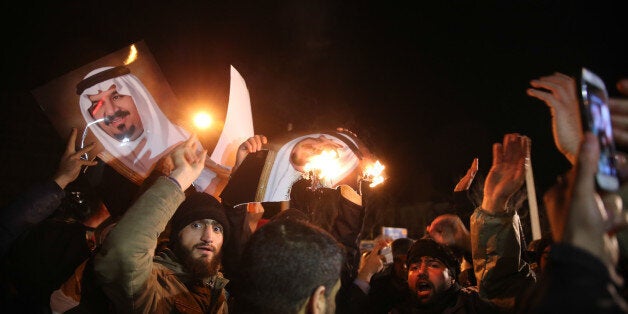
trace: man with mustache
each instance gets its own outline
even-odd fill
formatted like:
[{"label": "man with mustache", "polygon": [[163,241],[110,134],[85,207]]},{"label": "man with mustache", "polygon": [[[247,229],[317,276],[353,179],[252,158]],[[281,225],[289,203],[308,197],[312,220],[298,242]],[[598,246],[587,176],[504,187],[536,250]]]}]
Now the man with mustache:
[{"label": "man with mustache", "polygon": [[[187,189],[205,166],[206,151],[197,149],[197,138],[193,136],[172,153],[170,162],[175,166],[168,176],[159,177],[151,187],[145,191],[125,214],[110,233],[95,258],[94,265],[97,280],[117,312],[170,313],[227,313],[225,286],[228,282],[219,272],[222,247],[229,235],[229,226],[223,206],[211,195]],[[158,243],[158,235],[164,231],[170,219],[169,243],[155,253]]]},{"label": "man with mustache", "polygon": [[404,303],[397,306],[393,313],[494,313],[498,310],[489,302],[480,298],[476,288],[462,288],[457,280],[460,269],[460,261],[449,248],[429,238],[423,238],[416,241],[409,250],[407,258],[408,272],[408,284],[412,297],[408,298]]},{"label": "man with mustache", "polygon": [[381,248],[389,242],[385,240],[377,240],[374,249],[364,259],[353,286],[349,288],[344,296],[350,299],[349,305],[343,307],[343,313],[371,313],[375,314],[394,313],[498,313],[498,309],[488,300],[482,299],[476,287],[462,287],[457,279],[460,272],[460,264],[461,258],[445,245],[440,244],[428,236],[426,236],[413,242],[406,254],[407,276],[407,291],[398,291],[397,300],[389,298],[390,305],[385,308],[377,306],[382,297],[378,291],[371,289],[371,278],[384,268],[381,255],[377,253]]},{"label": "man with mustache", "polygon": [[[162,111],[156,100],[144,83],[125,66],[108,66],[95,69],[88,73],[76,86],[76,92],[79,96],[79,105],[81,113],[86,123],[91,126],[88,130],[93,133],[106,151],[99,153],[98,157],[108,163],[112,163],[117,171],[126,175],[130,180],[139,185],[144,179],[148,177],[156,162],[169,153],[172,147],[185,141],[189,136],[189,132],[180,126],[172,123]],[[214,165],[208,160],[213,168],[206,168],[193,184],[198,191],[206,191],[212,182],[217,176],[216,171],[225,171],[218,165]]]},{"label": "man with mustache", "polygon": [[104,121],[98,123],[98,126],[110,136],[121,142],[133,141],[139,137],[144,131],[143,125],[132,97],[129,95],[119,94],[118,88],[115,84],[110,86],[107,90],[100,91],[96,94],[91,95],[87,95],[92,104],[88,110],[92,117],[96,120],[104,118]]},{"label": "man with mustache", "polygon": [[[512,133],[505,135],[502,142],[493,144],[493,163],[484,183],[482,205],[476,209],[471,217],[471,234],[470,239],[475,275],[478,280],[478,287],[461,287],[458,281],[461,257],[455,255],[449,247],[438,243],[428,236],[416,241],[409,250],[407,255],[408,277],[408,287],[411,292],[407,299],[394,307],[391,313],[477,313],[512,312],[516,298],[528,287],[533,284],[535,279],[528,264],[521,259],[521,242],[518,237],[520,220],[516,212],[510,204],[515,193],[522,188],[525,178],[525,159],[529,152],[530,143],[528,137]],[[353,288],[358,287],[362,293],[352,288],[353,312],[357,310],[361,313],[369,312],[369,301],[370,277],[382,269],[383,265],[378,255],[371,254],[358,273],[358,277]],[[432,224],[429,229],[438,229],[442,227]],[[462,228],[458,228],[451,232],[460,232]]]}]

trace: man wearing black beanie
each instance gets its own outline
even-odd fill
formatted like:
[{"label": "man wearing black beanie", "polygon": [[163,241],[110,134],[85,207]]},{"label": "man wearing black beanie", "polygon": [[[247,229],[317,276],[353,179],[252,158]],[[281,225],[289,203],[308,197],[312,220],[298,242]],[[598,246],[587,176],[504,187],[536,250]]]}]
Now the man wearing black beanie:
[{"label": "man wearing black beanie", "polygon": [[229,225],[222,204],[211,195],[201,192],[192,191],[188,193],[185,200],[179,207],[170,221],[170,233],[167,248],[158,253],[154,260],[156,262],[175,260],[182,264],[183,268],[204,285],[214,285],[217,279],[222,253],[221,249],[229,234]]},{"label": "man wearing black beanie", "polygon": [[[168,176],[159,177],[137,200],[128,210],[107,237],[94,261],[95,277],[114,308],[115,313],[227,313],[226,293],[224,288],[228,281],[218,272],[222,247],[229,234],[229,225],[222,205],[210,195],[197,192],[183,194],[203,169],[207,151],[197,150],[196,137],[194,136],[175,149],[169,158],[174,167]],[[159,236],[166,228],[170,220],[170,240],[167,247],[155,254]]]},{"label": "man wearing black beanie", "polygon": [[480,298],[476,288],[464,288],[459,285],[456,279],[460,269],[460,261],[449,248],[436,242],[430,238],[421,238],[413,243],[408,252],[407,258],[408,274],[408,286],[412,293],[410,298],[395,307],[392,313],[496,313],[497,309],[489,302]]}]

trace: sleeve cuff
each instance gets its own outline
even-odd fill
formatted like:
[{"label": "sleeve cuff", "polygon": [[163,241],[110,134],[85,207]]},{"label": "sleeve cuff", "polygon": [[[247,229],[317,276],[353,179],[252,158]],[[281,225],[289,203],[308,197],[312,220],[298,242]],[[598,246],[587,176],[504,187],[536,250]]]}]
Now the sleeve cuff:
[{"label": "sleeve cuff", "polygon": [[363,280],[357,278],[352,282],[366,294],[368,294],[370,290],[370,284],[367,282]]}]

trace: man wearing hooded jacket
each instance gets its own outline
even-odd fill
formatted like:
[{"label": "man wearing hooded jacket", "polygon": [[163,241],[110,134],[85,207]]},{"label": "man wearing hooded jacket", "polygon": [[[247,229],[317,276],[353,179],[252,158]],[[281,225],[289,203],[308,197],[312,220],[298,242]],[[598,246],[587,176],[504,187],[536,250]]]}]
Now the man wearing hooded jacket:
[{"label": "man wearing hooded jacket", "polygon": [[[225,286],[228,282],[218,271],[222,245],[228,236],[229,226],[223,209],[219,202],[207,194],[198,193],[187,196],[183,193],[199,175],[204,166],[206,151],[197,151],[197,139],[193,136],[171,154],[174,169],[169,175],[158,178],[154,184],[140,196],[133,206],[128,210],[108,236],[95,259],[94,270],[104,292],[118,312],[170,313],[174,312],[227,313]],[[155,255],[159,235],[165,230],[171,217],[170,242],[167,248]]]}]

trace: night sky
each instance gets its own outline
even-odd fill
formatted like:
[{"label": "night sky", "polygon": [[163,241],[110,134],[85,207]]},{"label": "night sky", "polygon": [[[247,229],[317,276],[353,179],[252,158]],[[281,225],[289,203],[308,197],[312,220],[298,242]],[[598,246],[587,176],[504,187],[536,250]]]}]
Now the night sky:
[{"label": "night sky", "polygon": [[539,196],[567,166],[566,162],[553,146],[549,110],[540,102],[525,95],[529,80],[558,71],[573,75],[584,65],[604,78],[612,95],[616,95],[614,84],[621,76],[628,76],[627,11],[609,1],[504,1],[498,5],[478,4],[462,1],[373,2],[363,1],[177,1],[66,1],[34,4],[28,9],[3,3],[2,88],[2,119],[0,130],[2,145],[2,205],[35,181],[45,179],[54,171],[66,137],[57,134],[29,92],[57,77],[138,41],[145,41],[181,104],[204,102],[218,116],[225,114],[229,83],[229,65],[234,65],[246,80],[251,95],[255,132],[271,137],[283,134],[290,122],[295,130],[322,129],[344,126],[357,133],[388,168],[387,188],[401,203],[439,199],[448,196],[475,156],[480,158],[480,172],[487,173],[491,162],[491,144],[510,131],[528,135],[532,140],[532,161]]}]

